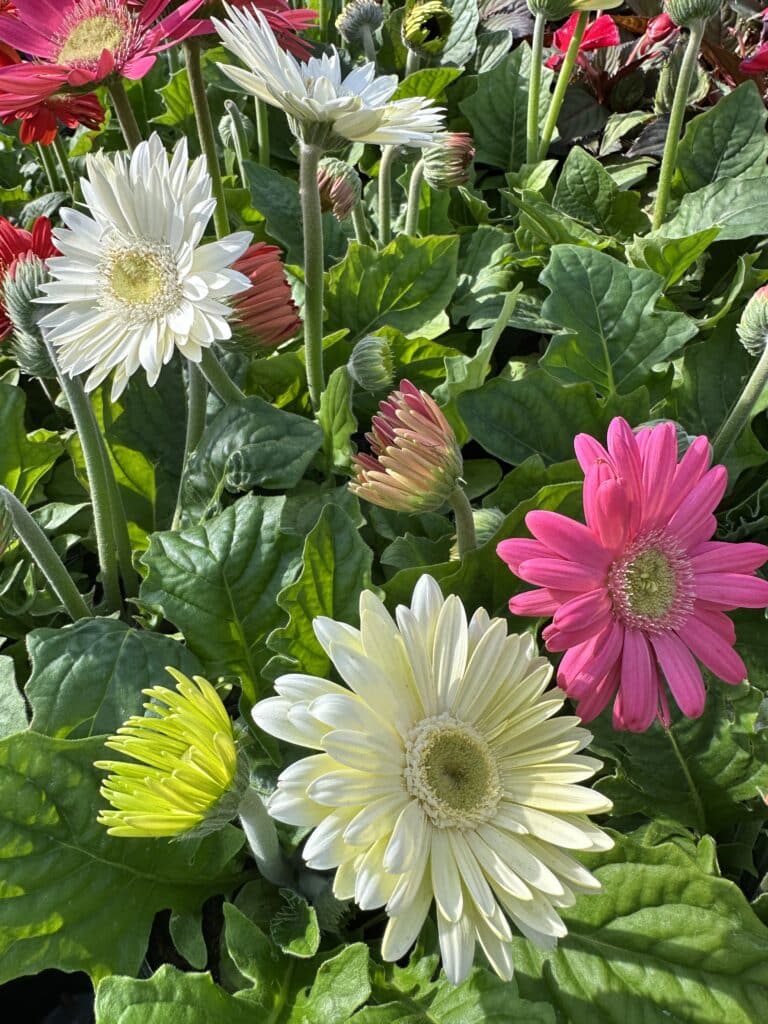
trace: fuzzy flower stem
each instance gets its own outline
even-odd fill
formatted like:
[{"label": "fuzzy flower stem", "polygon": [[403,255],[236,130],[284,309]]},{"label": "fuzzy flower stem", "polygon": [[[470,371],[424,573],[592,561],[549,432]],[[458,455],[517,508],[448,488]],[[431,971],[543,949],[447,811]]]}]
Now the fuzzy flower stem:
[{"label": "fuzzy flower stem", "polygon": [[243,401],[246,396],[232,379],[217,359],[211,348],[204,348],[199,366],[203,375],[220,399],[226,404],[230,404]]},{"label": "fuzzy flower stem", "polygon": [[372,247],[374,243],[367,224],[364,210],[361,201],[357,200],[352,210],[352,218],[356,239],[358,243]]},{"label": "fuzzy flower stem", "polygon": [[409,48],[406,60],[405,71],[405,78],[419,70],[420,64],[420,59],[418,54]]},{"label": "fuzzy flower stem", "polygon": [[330,26],[330,8],[333,0],[318,0],[318,4],[317,8],[318,12],[317,27],[318,38],[321,42],[328,41],[328,37]]},{"label": "fuzzy flower stem", "polygon": [[323,231],[320,195],[317,183],[318,166],[321,155],[320,147],[300,143],[300,191],[304,245],[305,299],[304,320],[306,376],[311,403],[314,410],[319,409],[320,397],[324,389],[323,350],[323,292],[324,286]]},{"label": "fuzzy flower stem", "polygon": [[536,161],[539,149],[538,136],[538,131],[540,96],[543,61],[543,46],[546,17],[543,13],[537,13],[535,17],[532,44],[531,70],[528,95],[526,135],[527,139],[526,154],[526,162],[530,164]]},{"label": "fuzzy flower stem", "polygon": [[6,487],[0,485],[0,500],[4,505],[17,537],[41,571],[73,621],[93,616],[69,573],[45,534],[25,507]]},{"label": "fuzzy flower stem", "polygon": [[61,172],[66,182],[67,188],[73,200],[75,200],[79,197],[78,184],[69,161],[69,157],[61,136],[58,133],[54,138],[52,146],[56,154]]},{"label": "fuzzy flower stem", "polygon": [[119,570],[123,580],[124,591],[127,597],[137,596],[139,588],[139,577],[133,566],[131,545],[125,508],[106,445],[90,402],[87,402],[92,422],[92,426],[99,445],[107,486],[109,501],[109,508],[118,561]]},{"label": "fuzzy flower stem", "polygon": [[382,146],[379,167],[378,185],[379,239],[381,247],[386,246],[391,240],[391,167],[397,147],[390,145]]},{"label": "fuzzy flower stem", "polygon": [[188,78],[197,128],[202,150],[205,155],[208,173],[211,179],[212,189],[216,202],[214,213],[214,223],[217,236],[220,238],[229,233],[230,228],[222,178],[217,155],[214,128],[208,103],[201,62],[201,49],[199,41],[194,38],[184,42],[184,48]]},{"label": "fuzzy flower stem", "polygon": [[129,153],[131,153],[142,140],[142,135],[124,86],[121,78],[114,75],[107,85],[108,91],[124,137]]},{"label": "fuzzy flower stem", "polygon": [[360,39],[366,59],[376,67],[376,57],[377,57],[373,34],[368,24],[362,24],[359,29],[360,35]]},{"label": "fuzzy flower stem", "polygon": [[579,50],[589,20],[589,12],[583,11],[578,14],[578,19],[561,67],[546,119],[538,152],[538,161],[545,159],[556,127],[558,118]]},{"label": "fuzzy flower stem", "polygon": [[654,208],[652,230],[657,231],[664,222],[670,195],[672,181],[676,166],[676,159],[682,125],[693,78],[697,65],[699,49],[703,38],[706,20],[702,19],[691,24],[688,40],[675,89],[667,132]]},{"label": "fuzzy flower stem", "polygon": [[707,820],[704,806],[685,759],[674,735],[669,727],[665,727],[665,732],[686,781],[691,797],[696,819],[697,828],[700,835],[704,835],[707,830],[706,824]]},{"label": "fuzzy flower stem", "polygon": [[46,176],[50,190],[55,192],[60,190],[60,183],[55,162],[48,146],[37,143],[36,148],[40,162],[42,166]]},{"label": "fuzzy flower stem", "polygon": [[232,138],[241,182],[244,188],[248,188],[248,181],[244,166],[248,151],[248,143],[242,121],[242,116],[234,101],[227,99],[224,105],[227,113],[231,119],[233,128]]},{"label": "fuzzy flower stem", "polygon": [[260,795],[250,786],[245,793],[238,810],[238,815],[253,856],[263,877],[275,885],[286,885],[290,880],[290,872],[281,850],[275,826],[266,809]]},{"label": "fuzzy flower stem", "polygon": [[269,167],[271,158],[270,147],[269,122],[268,115],[268,107],[257,98],[254,98],[257,138],[258,164]]},{"label": "fuzzy flower stem", "polygon": [[416,235],[418,228],[418,220],[420,207],[421,185],[423,180],[424,164],[423,159],[419,159],[413,168],[409,183],[405,229],[405,235]]},{"label": "fuzzy flower stem", "polygon": [[205,428],[207,392],[207,382],[205,377],[198,366],[192,362],[188,362],[188,384],[186,397],[187,403],[187,419],[184,454],[184,460],[182,466],[182,472],[171,529],[175,530],[180,527],[183,508],[183,493],[186,466],[191,455],[198,445]]},{"label": "fuzzy flower stem", "polygon": [[766,345],[756,365],[741,394],[713,440],[713,462],[722,463],[750,419],[753,410],[768,384],[768,345]]},{"label": "fuzzy flower stem", "polygon": [[476,534],[472,509],[469,500],[461,487],[457,485],[448,500],[454,513],[457,537],[458,553],[460,560],[469,552],[476,549],[477,545]]}]

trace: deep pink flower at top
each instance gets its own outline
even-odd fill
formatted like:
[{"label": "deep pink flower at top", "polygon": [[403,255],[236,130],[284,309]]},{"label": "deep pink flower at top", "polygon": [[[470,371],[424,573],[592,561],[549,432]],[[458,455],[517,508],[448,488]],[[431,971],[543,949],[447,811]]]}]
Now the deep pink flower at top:
[{"label": "deep pink flower at top", "polygon": [[[578,63],[583,63],[582,53],[617,45],[620,43],[619,31],[611,15],[603,14],[587,27],[579,47]],[[561,28],[554,32],[552,41],[558,52],[549,57],[545,66],[555,69],[559,68],[562,63],[571,40],[574,34],[579,17],[579,13],[575,12]]]},{"label": "deep pink flower at top", "polygon": [[19,261],[29,254],[45,259],[58,253],[53,243],[51,222],[45,217],[37,217],[31,232],[12,225],[5,217],[0,217],[0,341],[4,340],[10,332],[12,326],[8,318],[2,301],[3,285],[7,276],[13,274]]},{"label": "deep pink flower at top", "polygon": [[586,525],[551,511],[529,512],[525,523],[535,539],[509,539],[498,544],[497,553],[520,578],[540,588],[511,598],[510,609],[516,615],[555,616],[543,633],[549,651],[565,651],[558,670],[558,683],[578,704],[577,713],[588,722],[613,701],[613,726],[634,731],[645,731],[657,716],[668,725],[669,708],[664,678],[682,712],[691,718],[702,714],[706,695],[698,661],[728,683],[737,684],[747,676],[743,661],[733,649],[736,629],[724,611],[768,605],[768,581],[752,575],[768,558],[768,547],[761,544],[712,542],[716,524],[714,512],[726,489],[727,477],[724,466],[710,467],[710,448],[706,437],[697,437],[678,463],[675,426],[669,422],[634,433],[625,420],[615,417],[608,429],[607,448],[585,433],[575,439],[575,453],[585,474],[583,495]]},{"label": "deep pink flower at top", "polygon": [[35,59],[0,69],[0,90],[17,95],[20,102],[38,102],[67,89],[93,86],[115,74],[131,79],[140,79],[152,68],[160,51],[205,30],[204,23],[191,18],[204,0],[188,0],[158,21],[171,0],[147,0],[139,9],[125,0],[15,0],[16,14],[0,14],[0,40]]},{"label": "deep pink flower at top", "polygon": [[761,74],[768,71],[768,44],[764,44],[758,48],[751,57],[741,62],[740,67],[740,71],[745,74]]},{"label": "deep pink flower at top", "polygon": [[[230,7],[241,8],[255,8],[262,12],[273,31],[281,47],[304,61],[311,53],[311,46],[296,33],[314,27],[317,20],[317,12],[306,8],[293,9],[287,0],[227,0]],[[206,15],[215,15],[221,18],[225,15],[222,0],[206,0],[200,13]],[[215,32],[212,22],[206,21],[206,31],[211,33]]]}]

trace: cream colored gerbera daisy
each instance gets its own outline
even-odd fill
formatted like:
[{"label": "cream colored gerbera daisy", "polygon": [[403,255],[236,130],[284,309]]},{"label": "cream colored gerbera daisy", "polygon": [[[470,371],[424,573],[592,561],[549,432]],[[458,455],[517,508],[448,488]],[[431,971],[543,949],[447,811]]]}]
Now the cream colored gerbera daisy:
[{"label": "cream colored gerbera daisy", "polygon": [[454,596],[444,599],[436,582],[425,574],[415,588],[411,607],[397,608],[397,625],[371,591],[360,595],[360,630],[324,617],[314,620],[316,635],[349,689],[321,678],[298,674],[283,675],[274,685],[280,695],[260,702],[252,711],[257,724],[279,738],[321,751],[291,765],[281,775],[269,810],[278,820],[315,828],[303,849],[310,868],[336,869],[334,892],[341,899],[353,898],[363,910],[384,906],[389,917],[381,951],[388,962],[399,959],[417,938],[434,898],[443,963],[449,980],[458,984],[469,972],[478,940],[498,975],[512,977],[511,922],[534,943],[547,948],[567,932],[557,910],[572,904],[577,893],[598,890],[597,880],[567,851],[609,849],[613,841],[586,817],[611,809],[610,800],[578,784],[591,776],[601,763],[578,753],[591,738],[575,717],[554,717],[565,697],[559,690],[546,691],[552,667],[537,655],[530,635],[508,635],[505,623],[478,609],[468,624],[463,604]]},{"label": "cream colored gerbera daisy", "polygon": [[60,211],[65,227],[54,231],[55,244],[62,254],[47,261],[53,280],[42,286],[45,295],[39,301],[58,306],[40,321],[48,339],[58,351],[60,369],[72,376],[89,371],[85,390],[93,390],[114,370],[112,399],[122,394],[130,376],[143,366],[151,386],[155,384],[162,368],[178,348],[192,362],[199,362],[204,349],[231,336],[228,298],[251,287],[248,278],[230,267],[250,245],[251,233],[237,233],[201,246],[200,242],[215,205],[203,157],[189,164],[185,139],[176,144],[170,162],[159,137],[155,134],[146,142],[141,143],[130,157],[121,153],[112,158],[101,153],[87,157],[88,178],[81,181],[90,216],[68,208]]}]

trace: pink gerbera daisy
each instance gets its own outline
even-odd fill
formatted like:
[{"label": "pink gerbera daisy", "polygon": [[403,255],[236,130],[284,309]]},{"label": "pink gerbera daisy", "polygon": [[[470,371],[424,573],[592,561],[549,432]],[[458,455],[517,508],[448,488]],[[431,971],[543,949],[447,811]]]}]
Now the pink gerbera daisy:
[{"label": "pink gerbera daisy", "polygon": [[148,0],[140,9],[124,0],[15,0],[16,14],[0,13],[0,40],[11,45],[35,60],[0,69],[0,90],[16,94],[20,101],[38,102],[66,88],[88,87],[104,81],[114,74],[131,79],[141,79],[154,65],[158,53],[188,37],[205,31],[205,23],[189,20],[204,0],[188,0],[164,18],[157,20],[171,0]]},{"label": "pink gerbera daisy", "polygon": [[577,435],[574,448],[585,475],[583,494],[586,525],[550,511],[529,512],[525,522],[535,539],[509,539],[498,544],[498,554],[520,578],[541,588],[512,598],[509,609],[516,615],[555,616],[543,633],[549,651],[564,651],[557,682],[577,703],[582,720],[591,720],[613,700],[613,726],[639,732],[648,728],[657,715],[665,725],[670,721],[664,677],[682,713],[693,718],[702,714],[706,695],[698,661],[728,683],[737,684],[746,678],[746,667],[734,649],[735,629],[725,610],[768,605],[768,582],[752,575],[768,558],[768,547],[761,544],[712,542],[716,524],[714,511],[725,491],[728,476],[723,465],[710,466],[710,448],[706,437],[697,437],[678,464],[675,426],[669,422],[634,432],[623,418],[614,418],[608,429],[607,449],[588,434]]}]

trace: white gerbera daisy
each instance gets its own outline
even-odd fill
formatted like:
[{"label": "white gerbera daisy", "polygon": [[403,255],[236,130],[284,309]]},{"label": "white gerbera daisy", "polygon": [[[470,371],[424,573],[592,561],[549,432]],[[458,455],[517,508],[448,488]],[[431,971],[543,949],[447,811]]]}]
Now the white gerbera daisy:
[{"label": "white gerbera daisy", "polygon": [[575,717],[554,717],[565,697],[558,689],[545,692],[552,667],[536,654],[530,635],[508,635],[505,623],[478,609],[469,623],[458,597],[444,599],[436,582],[425,574],[415,587],[411,607],[397,607],[397,625],[371,591],[360,595],[360,630],[324,617],[315,620],[315,634],[349,688],[301,673],[281,676],[274,685],[280,696],[261,701],[252,711],[257,725],[281,739],[322,751],[291,764],[281,775],[269,809],[277,820],[316,828],[304,846],[304,857],[311,869],[336,869],[334,891],[340,899],[353,898],[365,911],[384,905],[389,918],[381,951],[388,962],[400,959],[416,939],[434,898],[441,951],[447,977],[459,984],[471,969],[476,940],[501,978],[512,977],[511,920],[526,937],[546,949],[567,931],[556,909],[573,904],[576,893],[599,890],[599,882],[565,850],[605,850],[613,841],[585,816],[610,810],[610,800],[576,784],[590,777],[601,763],[578,753],[591,738]]},{"label": "white gerbera daisy", "polygon": [[377,76],[374,63],[365,63],[343,77],[338,51],[302,63],[281,48],[263,14],[256,9],[234,9],[226,5],[228,20],[211,19],[224,45],[244,62],[248,70],[220,63],[219,68],[239,86],[265,102],[283,109],[288,116],[293,133],[304,142],[330,148],[343,139],[380,145],[392,144],[418,147],[430,145],[436,132],[443,130],[443,111],[423,96],[391,101],[398,84],[397,75]]},{"label": "white gerbera daisy", "polygon": [[54,231],[55,242],[62,255],[46,261],[53,280],[42,286],[45,295],[38,300],[59,307],[40,320],[48,340],[57,348],[60,368],[71,376],[90,371],[84,388],[93,390],[114,370],[112,400],[122,393],[131,375],[143,367],[152,386],[177,347],[190,361],[199,362],[204,348],[232,336],[227,318],[233,311],[224,299],[250,288],[250,279],[229,267],[250,245],[251,233],[237,233],[201,246],[200,242],[215,205],[203,156],[188,164],[186,139],[177,144],[170,160],[157,133],[149,139],[138,146],[130,157],[122,153],[110,157],[101,153],[87,156],[87,178],[82,179],[83,194],[90,216],[69,208],[60,211],[65,227]]}]

